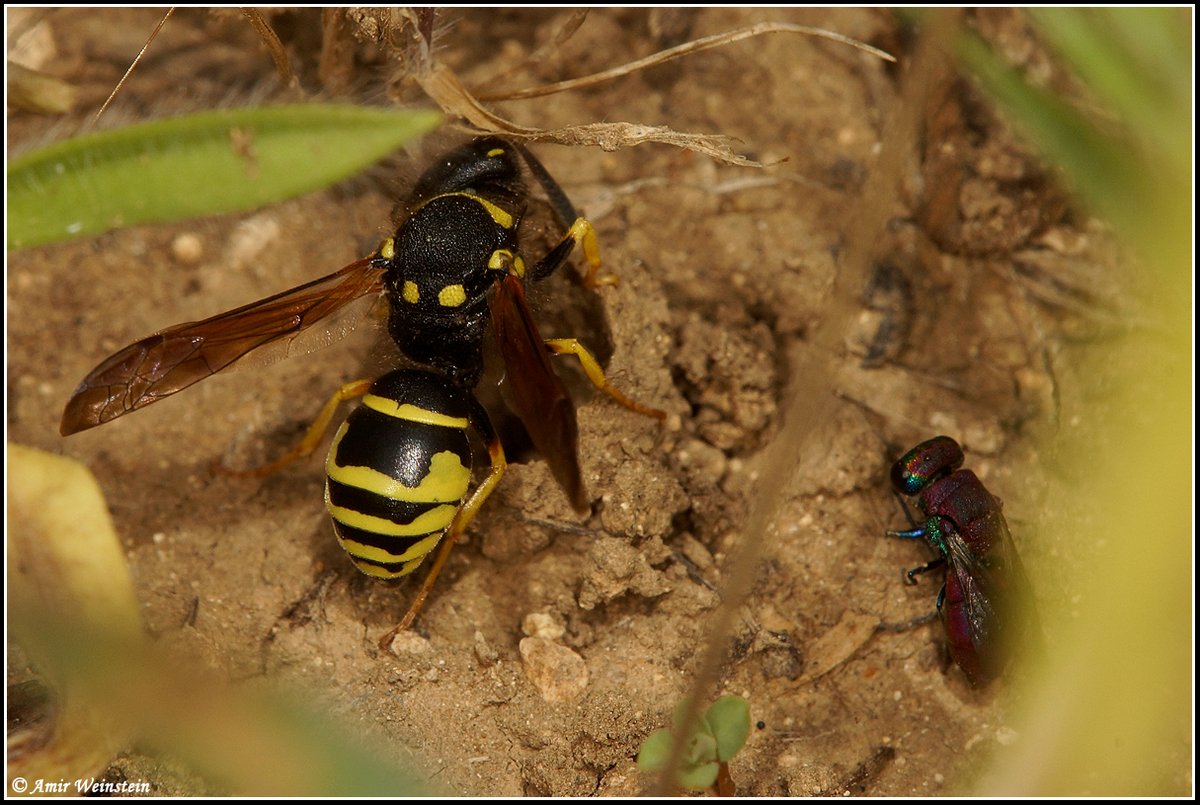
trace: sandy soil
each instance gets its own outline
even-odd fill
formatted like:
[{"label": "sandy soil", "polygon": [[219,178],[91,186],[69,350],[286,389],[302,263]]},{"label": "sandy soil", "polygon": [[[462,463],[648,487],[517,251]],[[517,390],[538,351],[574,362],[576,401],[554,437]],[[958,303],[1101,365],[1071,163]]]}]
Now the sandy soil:
[{"label": "sandy soil", "polygon": [[[368,328],[307,357],[214,377],[175,399],[65,441],[56,433],[61,407],[80,378],[108,353],[162,327],[235,307],[327,273],[363,254],[386,232],[395,192],[420,168],[406,158],[343,186],[247,215],[131,229],[9,256],[9,439],[82,459],[98,476],[127,547],[149,632],[234,679],[271,677],[301,690],[392,758],[416,765],[438,790],[473,795],[628,795],[643,787],[632,758],[693,683],[721,599],[744,594],[712,696],[728,691],[748,698],[756,726],[730,772],[744,795],[940,795],[962,792],[971,772],[1013,740],[1006,683],[975,691],[946,657],[940,624],[916,622],[934,607],[936,573],[906,586],[901,571],[932,558],[924,546],[883,537],[905,520],[887,483],[888,465],[913,443],[943,432],[961,441],[972,467],[1000,498],[1044,613],[1068,610],[1074,590],[1047,577],[1047,568],[1080,550],[1037,526],[1058,482],[1045,439],[1073,420],[1092,343],[1107,332],[1111,247],[964,82],[935,74],[922,120],[931,144],[901,143],[902,182],[876,201],[883,228],[862,233],[862,189],[881,147],[902,71],[840,44],[777,34],[704,53],[590,89],[499,106],[514,120],[541,127],[619,119],[736,136],[768,170],[718,166],[709,159],[659,144],[614,151],[538,145],[536,151],[599,230],[605,263],[622,281],[593,295],[571,270],[547,282],[545,308],[590,307],[595,327],[566,331],[548,311],[544,333],[611,345],[608,373],[625,392],[670,412],[666,426],[580,394],[581,458],[594,507],[590,517],[575,516],[539,461],[514,466],[455,552],[415,630],[384,655],[373,642],[403,614],[413,584],[378,584],[356,574],[334,543],[321,501],[322,462],[306,461],[259,482],[210,475],[214,458],[248,466],[285,450],[337,385],[372,368],[377,333]],[[568,42],[524,66],[524,56],[553,36],[566,12],[463,10],[439,35],[439,57],[470,85],[526,86],[603,69],[684,40],[771,19],[820,25],[911,58],[912,41],[888,11],[710,10],[663,15],[634,10],[593,12]],[[112,110],[116,122],[276,97],[271,62],[242,18],[179,11]],[[56,12],[54,72],[78,84],[90,110],[107,94],[156,21],[154,11]],[[316,91],[317,15],[293,12],[274,18],[307,88]],[[166,772],[133,751],[115,760],[110,775],[152,776],[158,793],[190,793],[211,784]],[[354,97],[377,102],[400,68],[378,51],[354,74]],[[46,141],[76,124],[10,111],[10,146]],[[1029,35],[1016,16],[996,12],[974,23],[1018,53]],[[845,259],[867,237],[869,286],[831,289]],[[730,590],[730,564],[746,550],[756,556],[746,589]],[[173,244],[186,233],[203,244],[199,259],[182,259]],[[779,466],[779,439],[797,439],[790,466]],[[1087,264],[1102,281],[1086,287],[1076,278]],[[527,631],[541,637],[537,652],[519,650]]]}]

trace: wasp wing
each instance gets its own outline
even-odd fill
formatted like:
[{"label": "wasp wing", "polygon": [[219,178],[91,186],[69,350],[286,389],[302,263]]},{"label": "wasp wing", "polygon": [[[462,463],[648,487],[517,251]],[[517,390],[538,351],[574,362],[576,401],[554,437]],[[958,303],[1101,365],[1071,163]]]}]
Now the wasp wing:
[{"label": "wasp wing", "polygon": [[546,348],[529,309],[522,280],[510,274],[498,283],[491,307],[493,330],[506,367],[516,414],[520,417],[535,447],[546,461],[552,473],[578,512],[588,510],[577,453],[578,431],[574,406],[566,389],[555,373]]},{"label": "wasp wing", "polygon": [[986,552],[981,555],[972,550],[967,541],[954,530],[947,534],[948,573],[953,574],[962,595],[970,639],[983,670],[990,676],[998,675],[1012,655],[1036,644],[1039,632],[1033,606],[1032,591],[1002,514],[994,512],[994,521],[987,528],[996,534]]},{"label": "wasp wing", "polygon": [[199,321],[177,325],[138,341],[106,359],[80,383],[65,407],[59,433],[65,436],[88,429],[151,404],[223,370],[251,352],[266,345],[286,343],[355,300],[384,290],[384,268],[373,258],[363,258],[330,275],[254,303]]}]

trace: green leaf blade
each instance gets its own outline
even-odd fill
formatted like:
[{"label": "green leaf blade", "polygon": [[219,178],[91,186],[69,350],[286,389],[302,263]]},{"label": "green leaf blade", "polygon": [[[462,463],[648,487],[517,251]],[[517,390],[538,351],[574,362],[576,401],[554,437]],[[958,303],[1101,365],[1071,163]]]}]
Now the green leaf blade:
[{"label": "green leaf blade", "polygon": [[13,160],[8,168],[9,248],[24,248],[78,236],[97,234],[121,226],[249,210],[317,190],[353,175],[441,122],[437,112],[312,104],[211,112],[152,122],[67,140]]}]

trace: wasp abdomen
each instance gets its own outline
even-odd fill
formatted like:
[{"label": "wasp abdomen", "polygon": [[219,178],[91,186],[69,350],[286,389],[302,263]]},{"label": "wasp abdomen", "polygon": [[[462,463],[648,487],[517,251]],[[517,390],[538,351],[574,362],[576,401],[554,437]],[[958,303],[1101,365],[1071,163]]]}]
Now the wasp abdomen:
[{"label": "wasp abdomen", "polygon": [[340,544],[360,571],[375,577],[393,578],[412,572],[435,547],[458,512],[470,484],[472,459],[468,435],[470,405],[466,397],[440,375],[416,369],[392,372],[378,379],[336,434],[327,459],[326,503]]}]

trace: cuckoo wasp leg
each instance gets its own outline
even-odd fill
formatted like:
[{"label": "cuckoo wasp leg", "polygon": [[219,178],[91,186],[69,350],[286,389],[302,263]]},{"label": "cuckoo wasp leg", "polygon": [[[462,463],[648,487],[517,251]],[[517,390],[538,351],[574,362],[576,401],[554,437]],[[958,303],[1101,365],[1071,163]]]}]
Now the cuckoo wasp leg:
[{"label": "cuckoo wasp leg", "polygon": [[[923,565],[911,569],[905,572],[906,579],[911,585],[916,583],[916,576],[938,569],[946,565],[946,555],[940,555],[939,557]],[[931,539],[931,529],[926,525],[903,531],[890,530],[885,533],[889,536],[904,539]],[[933,529],[933,532],[939,534],[943,533],[944,523],[939,523],[939,528]],[[911,521],[907,507],[905,507],[905,512]],[[935,521],[939,518],[931,518]]]}]

